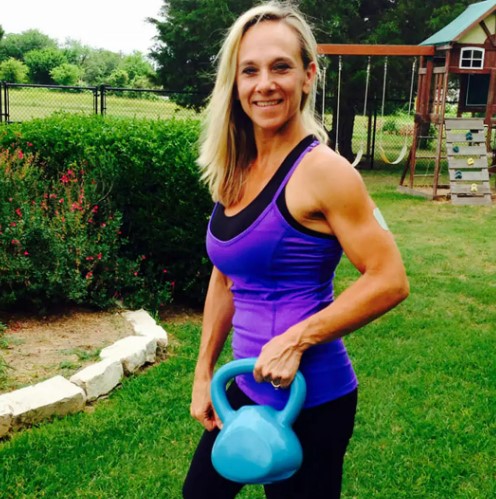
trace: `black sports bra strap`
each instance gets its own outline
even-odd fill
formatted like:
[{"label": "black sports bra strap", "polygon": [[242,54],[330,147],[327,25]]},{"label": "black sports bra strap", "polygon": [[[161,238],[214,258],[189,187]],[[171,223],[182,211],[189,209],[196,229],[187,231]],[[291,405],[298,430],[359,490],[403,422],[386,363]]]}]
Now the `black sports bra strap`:
[{"label": "black sports bra strap", "polygon": [[268,183],[255,199],[245,208],[235,215],[231,216],[225,216],[225,207],[219,203],[214,210],[210,224],[210,230],[213,236],[222,241],[227,241],[235,237],[244,231],[258,218],[268,205],[272,202],[282,183],[298,158],[315,139],[314,135],[309,135],[297,144],[284,160]]}]

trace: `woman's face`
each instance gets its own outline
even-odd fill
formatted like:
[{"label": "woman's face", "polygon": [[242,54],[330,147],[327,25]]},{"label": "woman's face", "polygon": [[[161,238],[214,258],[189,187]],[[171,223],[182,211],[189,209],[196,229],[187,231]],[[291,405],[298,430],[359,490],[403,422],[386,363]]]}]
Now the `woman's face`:
[{"label": "woman's face", "polygon": [[301,53],[300,43],[294,30],[285,23],[278,21],[264,21],[251,27],[244,35],[241,41],[237,61],[236,83],[237,95],[243,110],[252,121],[256,131],[276,131],[288,124],[299,120],[302,95],[310,92],[312,82],[316,72],[316,65],[312,62],[304,69]]}]

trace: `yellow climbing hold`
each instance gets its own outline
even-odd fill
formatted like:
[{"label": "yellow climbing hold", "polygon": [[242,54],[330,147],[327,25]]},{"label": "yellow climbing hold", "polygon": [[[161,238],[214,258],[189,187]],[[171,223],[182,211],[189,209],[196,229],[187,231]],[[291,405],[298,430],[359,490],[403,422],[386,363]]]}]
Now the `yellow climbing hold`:
[{"label": "yellow climbing hold", "polygon": [[474,193],[478,192],[478,187],[476,183],[472,183],[474,184],[471,184],[471,188],[470,189],[472,193]]},{"label": "yellow climbing hold", "polygon": [[474,161],[475,162],[473,158],[468,158],[467,160],[467,164],[470,166],[474,165]]}]

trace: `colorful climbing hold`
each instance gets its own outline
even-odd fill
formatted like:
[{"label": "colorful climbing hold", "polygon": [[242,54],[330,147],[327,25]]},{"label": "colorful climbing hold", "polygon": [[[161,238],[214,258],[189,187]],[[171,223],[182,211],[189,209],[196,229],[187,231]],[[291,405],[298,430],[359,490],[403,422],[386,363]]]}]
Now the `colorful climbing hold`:
[{"label": "colorful climbing hold", "polygon": [[458,171],[455,171],[455,180],[461,180],[463,175],[462,176],[462,172],[460,170],[456,170]]},{"label": "colorful climbing hold", "polygon": [[473,183],[472,185],[471,183],[471,187],[470,189],[472,193],[474,193],[478,192],[478,188],[477,184]]},{"label": "colorful climbing hold", "polygon": [[471,132],[467,132],[466,135],[466,140],[469,141],[473,140],[473,137]]},{"label": "colorful climbing hold", "polygon": [[455,145],[453,148],[453,152],[458,153],[459,151],[459,147]]},{"label": "colorful climbing hold", "polygon": [[475,162],[473,158],[468,158],[467,160],[467,164],[470,166],[474,165]]}]

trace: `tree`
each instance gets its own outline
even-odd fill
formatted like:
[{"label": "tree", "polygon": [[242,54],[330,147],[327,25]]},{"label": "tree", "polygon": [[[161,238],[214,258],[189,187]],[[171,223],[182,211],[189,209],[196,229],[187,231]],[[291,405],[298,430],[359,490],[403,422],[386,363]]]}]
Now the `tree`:
[{"label": "tree", "polygon": [[157,43],[150,54],[158,66],[158,81],[167,90],[179,93],[174,98],[179,104],[198,108],[203,105],[212,88],[213,82],[212,76],[215,71],[215,56],[219,49],[226,30],[239,14],[254,4],[252,0],[166,0],[161,11],[161,19],[148,19],[158,30]]},{"label": "tree", "polygon": [[84,73],[84,81],[89,85],[100,85],[105,84],[108,78],[119,66],[121,60],[121,56],[113,52],[101,49],[97,49],[90,52],[83,62],[82,66]]},{"label": "tree", "polygon": [[109,75],[105,82],[108,86],[115,87],[123,88],[128,86],[129,82],[129,75],[125,70],[121,69],[116,69]]},{"label": "tree", "polygon": [[34,30],[28,30],[20,34],[8,34],[0,41],[0,61],[13,57],[19,60],[24,60],[24,56],[32,50],[53,49],[57,49],[57,42],[41,32],[33,29]]},{"label": "tree", "polygon": [[34,83],[43,84],[53,84],[54,82],[50,72],[55,68],[67,62],[66,58],[61,50],[57,48],[46,48],[42,49],[32,50],[25,55],[24,60],[29,69],[30,80]]},{"label": "tree", "polygon": [[50,71],[50,75],[54,82],[58,85],[75,86],[80,84],[83,72],[81,68],[74,64],[64,63],[54,68]]},{"label": "tree", "polygon": [[152,77],[155,73],[153,68],[149,61],[145,59],[142,53],[137,51],[129,55],[123,56],[122,60],[119,66],[119,68],[125,71],[128,75],[130,81],[134,80],[139,77]]},{"label": "tree", "polygon": [[[177,101],[188,106],[201,107],[212,88],[215,71],[215,58],[227,28],[239,14],[258,2],[251,0],[165,0],[158,19],[148,19],[157,29],[156,44],[150,55],[157,64],[159,81],[167,90],[191,92],[190,96],[183,94]],[[418,44],[439,29],[447,24],[469,4],[470,0],[339,0],[300,0],[297,4],[311,22],[318,43],[397,44]],[[351,142],[355,114],[361,111],[363,104],[366,60],[359,57],[343,58],[343,72],[346,76],[346,83],[341,87],[340,116],[340,150],[346,157],[353,157]],[[374,70],[371,85],[371,98],[380,96],[383,58],[378,58],[372,62]],[[391,96],[408,98],[410,78],[396,78],[389,89]],[[327,67],[328,90],[329,95],[334,92],[337,72],[337,58],[327,57],[324,61]],[[392,65],[392,74],[408,74],[412,62],[402,58],[393,58]],[[336,109],[336,101],[334,97],[329,110]],[[335,121],[330,136],[335,135]]]},{"label": "tree", "polygon": [[25,83],[27,80],[28,68],[23,62],[13,58],[7,60],[0,63],[0,81],[3,81],[11,83]]}]

